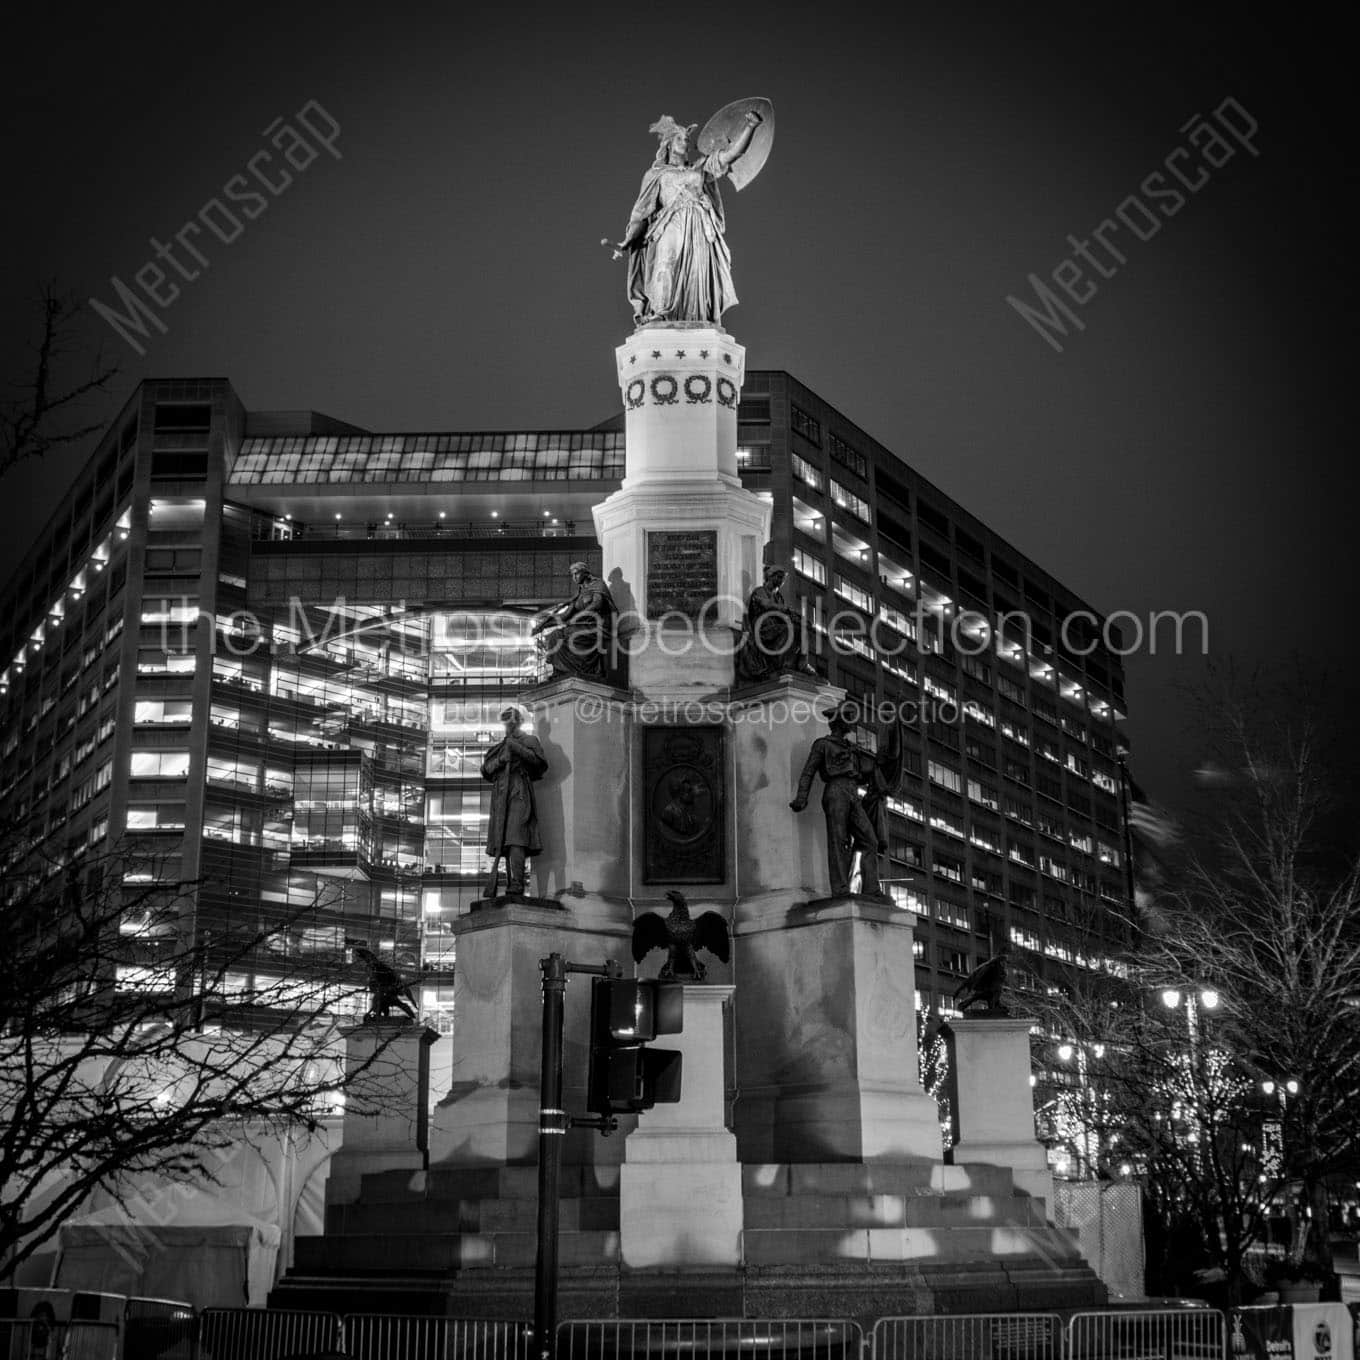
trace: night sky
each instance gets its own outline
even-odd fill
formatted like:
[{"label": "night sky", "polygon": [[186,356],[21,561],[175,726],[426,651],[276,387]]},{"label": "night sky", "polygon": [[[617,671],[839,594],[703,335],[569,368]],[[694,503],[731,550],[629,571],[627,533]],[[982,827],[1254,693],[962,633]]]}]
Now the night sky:
[{"label": "night sky", "polygon": [[[315,408],[375,430],[582,427],[619,407],[611,352],[630,327],[621,269],[597,242],[618,236],[656,144],[646,129],[663,112],[693,123],[741,95],[768,95],[778,111],[775,153],[754,185],[725,193],[739,307],[725,319],[754,367],[786,368],[1102,611],[1204,610],[1214,657],[1267,661],[1293,651],[1334,668],[1343,694],[1356,661],[1352,450],[1341,429],[1343,337],[1352,331],[1352,81],[1339,35],[1153,7],[877,8],[840,5],[339,6],[115,9],[47,14],[11,50],[3,137],[9,180],[0,374],[21,375],[40,281],[113,302],[112,275],[126,280],[266,144],[265,127],[316,100],[341,124],[338,160],[322,154],[230,245],[204,240],[209,266],[161,316],[168,328],[137,355],[91,312],[88,327],[123,367],[109,419],[141,377],[226,376],[250,409]],[[1004,300],[1056,265],[1187,138],[1181,125],[1232,96],[1259,122],[1258,157],[1239,150],[1148,242],[1122,238],[1126,260],[1098,289],[1058,354]],[[1136,772],[1161,798],[1179,804],[1198,754],[1179,687],[1201,675],[1201,658],[1135,655],[1126,663]],[[89,448],[11,473],[0,490],[8,574]]]}]

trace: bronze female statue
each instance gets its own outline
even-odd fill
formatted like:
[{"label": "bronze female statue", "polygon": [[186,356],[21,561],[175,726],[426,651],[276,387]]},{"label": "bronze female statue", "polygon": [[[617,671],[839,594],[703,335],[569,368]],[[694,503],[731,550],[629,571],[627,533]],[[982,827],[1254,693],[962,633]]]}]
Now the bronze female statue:
[{"label": "bronze female statue", "polygon": [[616,255],[626,253],[628,260],[627,294],[638,326],[666,322],[720,325],[724,311],[738,302],[732,281],[730,252],[725,239],[725,214],[718,181],[749,154],[750,163],[741,177],[731,174],[738,188],[753,176],[769,151],[769,130],[754,149],[753,139],[772,114],[768,101],[752,98],[727,107],[709,121],[699,139],[700,158],[689,162],[690,138],[698,124],[685,127],[666,114],[649,128],[660,139],[656,159],[646,174]]}]

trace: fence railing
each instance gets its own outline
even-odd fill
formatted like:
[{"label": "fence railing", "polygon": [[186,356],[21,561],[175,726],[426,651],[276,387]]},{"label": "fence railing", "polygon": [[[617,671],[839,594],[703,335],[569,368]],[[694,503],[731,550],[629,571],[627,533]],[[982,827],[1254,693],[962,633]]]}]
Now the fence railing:
[{"label": "fence railing", "polygon": [[343,1320],[344,1353],[359,1360],[528,1360],[533,1353],[533,1329],[530,1323],[400,1315],[346,1315]]},{"label": "fence railing", "polygon": [[1113,1360],[1117,1357],[1149,1357],[1153,1360],[1221,1360],[1225,1355],[1225,1319],[1223,1313],[1206,1308],[1184,1308],[1163,1310],[1117,1310],[1077,1312],[1068,1322],[1066,1360]]},{"label": "fence railing", "polygon": [[339,1315],[332,1313],[260,1309],[207,1308],[200,1315],[198,1360],[283,1360],[308,1352],[342,1351],[343,1331]]},{"label": "fence railing", "polygon": [[123,1321],[123,1342],[119,1360],[197,1360],[197,1320],[194,1310],[185,1304],[144,1298],[131,1298],[128,1302]]},{"label": "fence railing", "polygon": [[[856,1322],[842,1319],[604,1319],[562,1321],[556,1330],[556,1360],[850,1360],[1228,1360],[1228,1321],[1223,1313],[1203,1307],[1144,1309],[1130,1307],[1063,1314],[1040,1312],[894,1316],[877,1320],[868,1339]],[[0,1360],[287,1360],[336,1355],[359,1360],[534,1360],[532,1328],[526,1321],[496,1321],[408,1315],[380,1315],[210,1307],[199,1316],[197,1346],[184,1315],[126,1320],[126,1324],[46,1322],[34,1319],[0,1321]],[[1288,1311],[1246,1309],[1243,1314]]]},{"label": "fence railing", "polygon": [[0,1360],[122,1360],[118,1325],[112,1322],[51,1322],[38,1319],[0,1320]]},{"label": "fence railing", "polygon": [[872,1333],[872,1360],[1063,1360],[1065,1338],[1063,1320],[1055,1313],[982,1313],[888,1317],[876,1321]]},{"label": "fence railing", "polygon": [[672,1319],[607,1319],[562,1321],[557,1328],[556,1360],[624,1360],[628,1357],[653,1357],[668,1360],[696,1360],[700,1357],[722,1357],[736,1360],[861,1360],[864,1340],[861,1328],[854,1321],[838,1320]]}]

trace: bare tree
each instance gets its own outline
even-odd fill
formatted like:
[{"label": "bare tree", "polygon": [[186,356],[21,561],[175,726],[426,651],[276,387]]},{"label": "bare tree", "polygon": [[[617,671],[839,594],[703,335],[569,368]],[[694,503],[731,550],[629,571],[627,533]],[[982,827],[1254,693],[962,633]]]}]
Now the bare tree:
[{"label": "bare tree", "polygon": [[1293,1217],[1292,1264],[1304,1274],[1331,1272],[1327,1177],[1345,1169],[1360,1152],[1360,867],[1352,846],[1336,846],[1325,835],[1335,784],[1325,765],[1316,704],[1295,680],[1279,684],[1225,674],[1203,695],[1199,729],[1210,745],[1200,769],[1209,772],[1204,813],[1191,821],[1165,871],[1152,911],[1140,912],[1135,945],[1117,962],[1118,977],[1071,977],[1045,997],[1025,998],[1039,1008],[1051,1052],[1060,1043],[1087,1058],[1078,1088],[1049,1091],[1047,1103],[1070,1137],[1095,1146],[1110,1161],[1112,1137],[1145,1180],[1150,1203],[1170,1231],[1194,1232],[1236,1292],[1254,1275],[1253,1258],[1274,1206],[1300,1190],[1308,1211]]},{"label": "bare tree", "polygon": [[[346,959],[342,927],[321,903],[267,913],[263,905],[202,931],[193,913],[192,884],[161,881],[154,864],[124,852],[59,865],[10,867],[0,881],[6,921],[0,944],[0,1278],[6,1278],[48,1242],[97,1189],[122,1204],[148,1172],[172,1182],[213,1186],[225,1151],[262,1132],[316,1129],[340,1092],[349,1091],[373,1064],[393,1061],[381,1044],[370,1061],[347,1069],[335,1022],[369,986],[362,970]],[[279,967],[280,948],[308,932],[339,947],[309,951],[305,966]]]},{"label": "bare tree", "polygon": [[1273,1119],[1280,1127],[1282,1175],[1300,1185],[1311,1214],[1304,1216],[1292,1250],[1295,1258],[1325,1272],[1331,1269],[1326,1178],[1360,1152],[1360,865],[1351,846],[1333,846],[1323,835],[1334,794],[1316,702],[1296,683],[1242,682],[1228,674],[1210,694],[1205,715],[1215,738],[1211,757],[1216,774],[1211,812],[1188,840],[1188,851],[1164,897],[1161,930],[1144,938],[1140,957],[1148,975],[1178,989],[1211,988],[1219,1000],[1211,1021],[1214,1033],[1253,1085],[1284,1097]]},{"label": "bare tree", "polygon": [[1037,1090],[1040,1130],[1047,1143],[1064,1147],[1081,1174],[1094,1178],[1114,1177],[1124,1165],[1141,1180],[1153,1221],[1147,1273],[1165,1289],[1205,1281],[1204,1271],[1218,1269],[1235,1297],[1250,1287],[1249,1252],[1262,1234],[1270,1201],[1283,1185],[1283,1170],[1269,1155],[1263,1138],[1270,1108],[1215,1026],[1178,993],[1175,1008],[1163,1004],[1157,984],[1165,978],[1128,961],[1115,976],[1071,976],[1033,1003],[1041,1018],[1037,1068],[1053,1074]]},{"label": "bare tree", "polygon": [[71,295],[60,292],[49,282],[40,291],[41,326],[30,366],[20,379],[11,383],[0,404],[0,477],[21,461],[46,454],[101,433],[105,423],[102,408],[91,421],[85,412],[89,399],[107,394],[119,371],[116,364],[105,359],[102,349],[91,345],[82,335],[80,303]]}]

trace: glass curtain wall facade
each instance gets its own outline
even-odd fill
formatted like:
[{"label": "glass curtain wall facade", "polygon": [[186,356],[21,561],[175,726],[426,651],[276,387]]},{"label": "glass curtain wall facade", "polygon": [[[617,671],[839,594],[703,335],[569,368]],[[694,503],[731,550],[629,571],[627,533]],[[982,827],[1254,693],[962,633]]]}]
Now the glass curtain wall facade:
[{"label": "glass curtain wall facade", "polygon": [[[437,1024],[452,985],[452,922],[479,895],[489,864],[482,850],[487,801],[479,766],[505,703],[541,675],[528,624],[534,610],[567,594],[570,561],[600,562],[589,509],[616,488],[624,470],[621,417],[593,431],[372,435],[310,413],[249,416],[225,381],[146,382],[114,423],[0,601],[0,795],[10,815],[8,890],[126,840],[169,876],[198,882],[197,925],[315,908],[306,926],[279,936],[259,975],[286,975],[360,940],[423,980],[423,1000]],[[919,914],[917,990],[923,1004],[947,1012],[954,989],[1000,938],[1029,952],[1012,965],[1020,981],[1040,986],[1046,965],[1106,971],[1128,891],[1119,766],[1124,698],[1117,635],[1065,588],[786,372],[750,371],[737,419],[742,482],[774,505],[769,559],[792,569],[785,591],[807,620],[815,667],[857,699],[916,707],[905,732],[903,789],[890,805],[889,891]],[[155,964],[154,939],[144,961],[128,964],[131,987]],[[246,975],[234,981],[244,1002],[258,983]]]}]

